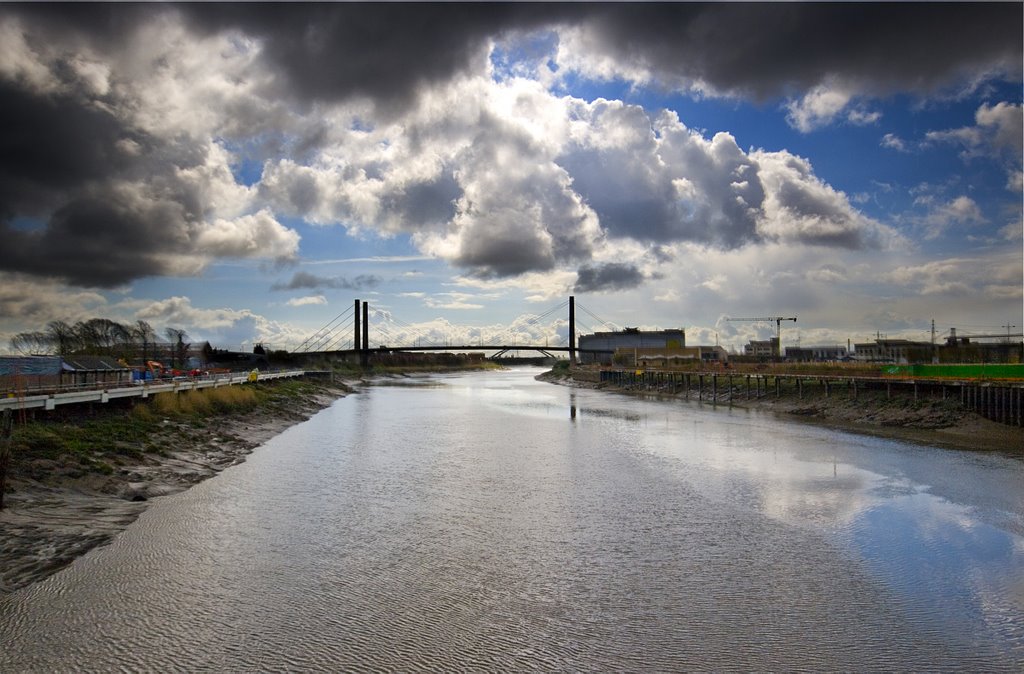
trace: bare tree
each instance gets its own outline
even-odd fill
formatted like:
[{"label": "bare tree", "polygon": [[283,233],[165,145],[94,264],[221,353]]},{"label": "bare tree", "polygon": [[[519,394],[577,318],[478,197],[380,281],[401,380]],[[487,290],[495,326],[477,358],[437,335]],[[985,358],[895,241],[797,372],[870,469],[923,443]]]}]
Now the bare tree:
[{"label": "bare tree", "polygon": [[148,346],[156,341],[156,333],[150,324],[143,320],[137,320],[134,326],[130,329],[133,338],[139,344],[141,344],[141,358],[143,362],[149,360],[149,353]]},{"label": "bare tree", "polygon": [[48,337],[52,344],[52,352],[63,357],[69,355],[75,351],[78,344],[78,336],[74,327],[63,321],[58,320],[47,323],[46,330]]},{"label": "bare tree", "polygon": [[75,324],[75,330],[79,337],[81,343],[79,347],[82,352],[94,354],[109,355],[114,355],[119,348],[128,344],[130,340],[129,330],[121,324],[107,318],[94,318]]},{"label": "bare tree", "polygon": [[41,331],[32,331],[28,332],[19,333],[10,339],[10,345],[12,350],[25,355],[50,355],[54,353],[53,344],[48,333]]},{"label": "bare tree", "polygon": [[165,329],[165,334],[172,343],[172,347],[171,351],[172,359],[171,368],[184,366],[185,361],[190,344],[184,341],[188,338],[187,331],[169,327]]}]

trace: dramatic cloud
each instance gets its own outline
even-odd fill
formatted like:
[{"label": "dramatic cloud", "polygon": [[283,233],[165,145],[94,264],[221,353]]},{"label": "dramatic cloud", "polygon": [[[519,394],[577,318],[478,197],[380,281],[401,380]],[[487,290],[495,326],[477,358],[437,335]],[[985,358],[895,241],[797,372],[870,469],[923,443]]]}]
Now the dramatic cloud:
[{"label": "dramatic cloud", "polygon": [[[955,245],[954,234],[986,244],[1019,238],[1023,122],[1015,87],[1021,76],[1020,3],[5,4],[0,6],[0,273],[27,294],[24,301],[0,297],[6,316],[58,314],[70,308],[56,299],[80,296],[84,307],[104,298],[126,316],[137,309],[157,320],[191,322],[193,331],[240,341],[283,339],[290,329],[248,311],[199,309],[186,297],[196,282],[168,278],[203,276],[231,281],[203,286],[204,293],[238,293],[220,305],[257,306],[242,294],[243,279],[302,297],[262,301],[269,307],[306,306],[332,296],[329,290],[367,290],[383,284],[373,265],[388,257],[424,260],[413,288],[399,263],[387,274],[390,300],[425,290],[417,308],[492,308],[505,295],[546,303],[572,290],[632,298],[658,296],[665,312],[728,300],[768,304],[776,295],[751,289],[759,284],[784,293],[794,307],[824,309],[822,294],[806,286],[845,288],[871,277],[849,258]],[[873,185],[852,157],[849,172],[823,156],[834,133],[844,141],[882,136],[881,146],[897,152],[924,150],[947,159],[959,151],[971,174],[958,181],[922,172],[910,176],[908,156],[889,154]],[[323,264],[344,258],[346,276],[318,276],[303,270],[275,283],[257,275],[279,268],[269,264],[219,265],[226,260]],[[147,291],[171,298],[142,305],[118,304],[117,296]],[[907,205],[906,186],[928,182],[930,200]],[[726,116],[701,117],[707,98]],[[792,267],[759,263],[759,257],[782,256]],[[881,152],[871,141],[857,161]],[[873,134],[860,126],[884,123],[888,128]],[[993,166],[1005,172],[993,189]],[[663,275],[676,281],[651,290]],[[961,117],[967,99],[975,119]]]},{"label": "dramatic cloud", "polygon": [[38,329],[53,320],[61,320],[71,323],[110,313],[106,298],[95,292],[69,289],[52,282],[41,282],[26,276],[0,273],[0,315],[4,320],[0,324],[0,353],[8,346],[10,338],[20,331],[13,326],[21,325],[33,330]]},{"label": "dramatic cloud", "polygon": [[584,19],[566,32],[558,64],[598,77],[657,82],[678,88],[765,99],[794,91],[809,92],[821,86],[843,91],[836,99],[820,91],[806,105],[819,113],[834,114],[852,93],[882,95],[900,91],[924,93],[955,85],[970,72],[1000,72],[1015,79],[1021,72],[1021,24],[1024,14],[1020,5],[957,3],[928,5],[926,12],[916,3],[656,3],[589,6]]},{"label": "dramatic cloud", "polygon": [[620,290],[636,287],[642,284],[646,279],[645,275],[637,268],[629,264],[613,263],[608,263],[597,267],[585,266],[580,268],[574,292],[597,292],[611,290]]},{"label": "dramatic cloud", "polygon": [[[644,110],[615,103],[560,100],[514,76],[503,90],[485,85],[493,44],[545,31],[558,72],[649,81],[709,93],[790,97],[790,123],[807,132],[841,115],[853,124],[872,123],[879,114],[853,105],[855,97],[898,90],[929,91],[974,73],[1020,73],[1019,5],[831,5],[565,5],[538,7],[521,5],[187,5],[68,7],[8,6],[0,16],[3,56],[0,72],[0,123],[5,139],[0,168],[0,232],[6,241],[0,267],[88,286],[114,286],[145,276],[196,274],[222,257],[293,259],[300,239],[278,214],[385,235],[411,233],[420,249],[480,277],[503,277],[589,262],[607,234],[649,242],[694,241],[729,247],[780,235],[831,246],[878,245],[877,228],[844,205],[807,198],[815,188],[765,179],[762,168],[725,134],[708,141],[673,119],[650,120]],[[978,110],[978,132],[941,132],[974,148],[979,134],[1000,147],[1020,146],[1020,107],[1000,104]],[[237,178],[235,150],[266,161],[257,185],[245,185]],[[784,227],[769,210],[777,205],[799,222]]]},{"label": "dramatic cloud", "polygon": [[928,142],[949,143],[963,147],[962,157],[968,160],[991,153],[1003,157],[1012,164],[1019,167],[1024,149],[1024,108],[1020,105],[1015,105],[1001,102],[993,106],[984,103],[975,113],[976,126],[928,132],[925,137]]},{"label": "dramatic cloud", "polygon": [[351,279],[340,277],[326,277],[318,276],[308,272],[300,271],[294,274],[291,280],[285,283],[276,283],[271,286],[271,290],[295,290],[336,289],[359,290],[373,288],[380,284],[382,280],[378,277],[373,275],[359,275]]},{"label": "dramatic cloud", "polygon": [[535,8],[515,3],[475,4],[414,3],[391,6],[384,4],[341,4],[304,5],[300,11],[286,3],[195,5],[179,6],[193,29],[207,34],[230,29],[238,30],[261,43],[261,58],[274,76],[270,93],[283,90],[301,101],[371,100],[379,106],[379,112],[388,113],[411,105],[421,90],[485,68],[490,41],[508,30],[529,30],[550,22],[568,11],[554,7],[538,12]]},{"label": "dramatic cloud", "polygon": [[759,150],[752,155],[757,162],[766,196],[762,215],[758,223],[758,231],[766,239],[856,249],[885,248],[903,245],[904,239],[891,228],[864,216],[853,208],[845,194],[838,192],[814,176],[809,162],[786,152],[768,153]]}]

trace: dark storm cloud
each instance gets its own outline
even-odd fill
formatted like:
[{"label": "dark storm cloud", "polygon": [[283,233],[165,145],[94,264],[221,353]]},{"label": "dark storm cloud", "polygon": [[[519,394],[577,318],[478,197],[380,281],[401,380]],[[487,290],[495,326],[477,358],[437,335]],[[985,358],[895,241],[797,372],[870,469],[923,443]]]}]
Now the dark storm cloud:
[{"label": "dark storm cloud", "polygon": [[392,108],[412,101],[421,85],[440,84],[469,69],[488,41],[509,32],[568,26],[581,27],[589,37],[587,46],[624,63],[646,67],[673,85],[673,79],[705,81],[715,89],[764,97],[796,93],[834,75],[863,85],[871,92],[888,92],[899,89],[928,90],[973,71],[1004,67],[1020,73],[1024,8],[1020,3],[444,3],[238,3],[51,5],[5,7],[44,28],[52,36],[70,43],[87,39],[99,51],[113,50],[136,25],[161,13],[178,12],[194,31],[207,34],[233,28],[264,42],[263,58],[279,75],[277,83],[304,101],[365,97]]},{"label": "dark storm cloud", "polygon": [[619,290],[624,290],[640,286],[647,280],[644,274],[633,265],[621,263],[607,263],[596,267],[587,265],[579,269],[577,275],[577,281],[574,288],[574,292],[593,292]]},{"label": "dark storm cloud", "polygon": [[122,195],[100,192],[74,199],[56,211],[43,229],[27,231],[17,230],[0,223],[0,237],[5,242],[0,251],[0,269],[62,279],[81,286],[100,287],[113,287],[141,277],[171,273],[173,269],[167,253],[180,249],[173,235],[186,227],[183,209],[178,202],[126,198]]},{"label": "dark storm cloud", "polygon": [[[716,90],[763,97],[797,94],[834,76],[864,92],[924,91],[1001,68],[1020,73],[1024,7],[1020,3],[542,4],[524,3],[362,4],[39,4],[0,4],[0,28],[10,18],[54,85],[47,88],[13,67],[0,72],[0,271],[17,271],[87,286],[114,286],[142,276],[187,272],[188,258],[198,258],[197,233],[213,207],[197,182],[187,183],[180,173],[205,161],[208,138],[157,138],[130,126],[149,67],[166,67],[165,57],[124,67],[140,26],[154,20],[181,17],[196,36],[234,30],[258,43],[253,66],[238,77],[252,77],[252,100],[280,98],[305,104],[366,98],[392,114],[402,111],[424,87],[441,85],[475,68],[490,40],[510,32],[565,26],[577,28],[588,51],[652,71],[667,87],[703,81]],[[555,243],[531,230],[494,234],[494,223],[481,221],[464,243],[457,263],[477,268],[482,275],[512,275],[589,257],[587,238],[571,228],[549,232]],[[656,244],[693,236],[691,213],[677,213],[666,181],[644,185],[639,171],[623,176],[638,188],[631,203],[604,198],[600,182],[581,164],[570,167],[612,233],[637,231],[640,239]],[[432,183],[413,185],[384,205],[411,223],[450,220],[459,190],[450,175]],[[109,59],[111,89],[91,91],[75,74],[75,55]],[[314,180],[305,178],[288,185],[287,202],[301,214],[325,198]],[[518,184],[547,209],[540,225],[564,221],[568,208],[541,188]],[[628,267],[581,268],[580,286],[628,281]],[[731,242],[748,240],[752,227],[744,213],[728,214],[716,228]],[[314,154],[328,132],[319,126],[298,142],[299,152]],[[788,207],[814,215],[802,194],[786,194]],[[221,113],[247,119],[265,114],[264,107],[240,108]],[[810,231],[815,240],[833,241],[844,232]],[[509,207],[508,228],[523,209]],[[219,251],[239,248],[214,237]],[[269,223],[257,232],[281,233]],[[239,136],[250,129],[239,121]],[[490,191],[508,188],[501,180]]]},{"label": "dark storm cloud", "polygon": [[703,80],[719,91],[751,94],[759,98],[798,93],[833,76],[858,84],[865,93],[887,93],[899,90],[929,91],[975,72],[1004,67],[1011,73],[1021,73],[1023,5],[1018,3],[653,3],[640,5],[593,5],[582,24],[590,33],[592,46],[622,62],[642,65],[665,79]]},{"label": "dark storm cloud", "polygon": [[977,69],[1005,68],[1020,73],[1022,6],[1018,3],[677,3],[520,4],[516,3],[248,4],[199,4],[178,6],[197,31],[212,31],[233,27],[265,40],[265,57],[280,74],[280,82],[302,99],[323,101],[365,96],[389,108],[410,102],[420,86],[443,83],[469,68],[489,39],[508,32],[569,25],[580,27],[589,35],[588,46],[623,63],[648,68],[671,86],[676,80],[708,82],[715,90],[766,97],[798,93],[833,75],[859,84],[870,94],[906,89],[925,92]]},{"label": "dark storm cloud", "polygon": [[[85,105],[81,99],[71,94],[40,95],[11,85],[0,80],[0,156],[0,217],[9,218],[16,214],[35,215],[50,208],[55,196],[88,183],[102,180],[130,168],[133,159],[116,150],[115,145],[119,140],[132,137],[109,112]],[[137,135],[132,142],[141,140]]]},{"label": "dark storm cloud", "polygon": [[[186,144],[176,148],[125,127],[119,119],[101,106],[91,105],[68,86],[57,93],[39,93],[0,81],[0,218],[0,269],[63,279],[82,286],[115,286],[142,276],[162,274],[172,270],[166,253],[181,252],[181,238],[195,218],[197,199],[186,190],[163,184],[164,197],[151,199],[119,183],[123,180],[151,174],[156,187],[161,181],[158,174],[193,165],[202,159],[202,153]],[[30,218],[39,226],[14,228],[12,220],[18,216]],[[126,151],[125,142],[135,149]]]},{"label": "dark storm cloud", "polygon": [[271,286],[271,290],[308,290],[329,288],[334,289],[363,290],[375,287],[381,283],[381,279],[374,275],[359,275],[350,280],[343,277],[323,277],[301,271],[295,273],[290,281],[283,283],[279,282]]},{"label": "dark storm cloud", "polygon": [[215,31],[233,27],[264,41],[264,55],[269,65],[280,74],[279,83],[302,100],[336,100],[365,97],[390,110],[410,103],[422,86],[442,83],[469,69],[491,38],[508,29],[531,29],[565,13],[567,8],[498,3],[346,3],[304,4],[300,3],[198,4],[178,6],[196,31]]},{"label": "dark storm cloud", "polygon": [[455,202],[463,192],[450,172],[431,182],[424,182],[408,185],[401,192],[383,197],[381,203],[382,208],[405,222],[432,223],[445,223],[455,215]]}]

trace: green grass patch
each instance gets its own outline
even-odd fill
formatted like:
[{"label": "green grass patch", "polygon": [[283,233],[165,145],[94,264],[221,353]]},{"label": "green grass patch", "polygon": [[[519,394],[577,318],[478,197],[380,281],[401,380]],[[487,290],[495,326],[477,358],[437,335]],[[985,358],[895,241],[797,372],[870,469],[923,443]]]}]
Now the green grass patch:
[{"label": "green grass patch", "polygon": [[[112,406],[100,408],[98,416],[70,421],[43,419],[15,426],[12,439],[12,466],[25,465],[32,461],[42,459],[59,462],[63,474],[72,477],[86,473],[112,474],[116,465],[133,460],[143,460],[147,453],[163,455],[166,451],[160,438],[166,438],[168,433],[188,438],[204,431],[219,416],[244,414],[260,410],[286,409],[292,401],[315,394],[324,388],[322,383],[314,380],[294,379],[186,391],[160,393],[127,409]],[[167,426],[166,421],[176,422]]]}]

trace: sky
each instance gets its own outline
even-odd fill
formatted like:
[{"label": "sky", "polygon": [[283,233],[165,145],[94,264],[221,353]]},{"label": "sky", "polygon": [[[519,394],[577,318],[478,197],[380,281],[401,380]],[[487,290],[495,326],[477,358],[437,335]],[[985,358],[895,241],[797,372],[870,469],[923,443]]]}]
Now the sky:
[{"label": "sky", "polygon": [[1021,330],[1024,275],[1022,144],[1023,3],[407,4],[0,4],[0,353],[16,333],[97,317],[176,328],[220,348],[294,349],[338,317],[348,326],[354,299],[371,303],[371,343],[565,342],[568,296],[576,296],[578,330],[686,328],[688,344],[719,344],[734,349],[774,334],[775,323],[730,321],[726,318],[785,316],[783,345],[848,344],[884,336],[926,340],[935,333],[986,334]]}]

